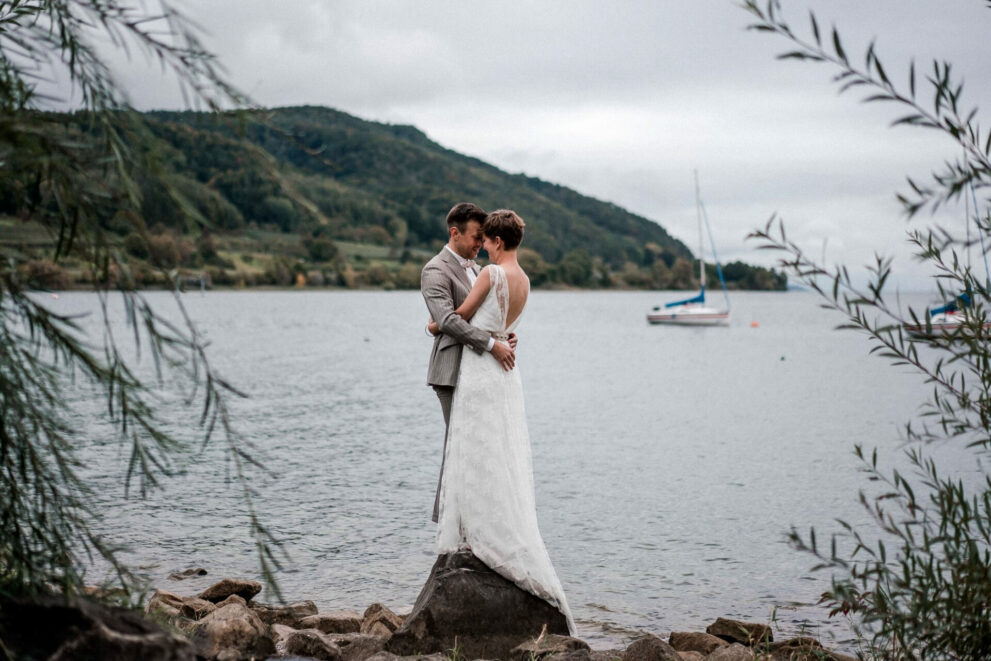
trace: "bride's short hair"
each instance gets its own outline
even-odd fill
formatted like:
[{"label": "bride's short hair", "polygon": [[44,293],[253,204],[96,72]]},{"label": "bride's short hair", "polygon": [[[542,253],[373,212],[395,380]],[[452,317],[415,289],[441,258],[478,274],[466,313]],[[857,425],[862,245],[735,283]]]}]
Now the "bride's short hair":
[{"label": "bride's short hair", "polygon": [[525,224],[522,218],[511,210],[501,209],[489,213],[482,226],[482,233],[489,238],[501,238],[506,249],[513,249],[518,247],[522,241]]}]

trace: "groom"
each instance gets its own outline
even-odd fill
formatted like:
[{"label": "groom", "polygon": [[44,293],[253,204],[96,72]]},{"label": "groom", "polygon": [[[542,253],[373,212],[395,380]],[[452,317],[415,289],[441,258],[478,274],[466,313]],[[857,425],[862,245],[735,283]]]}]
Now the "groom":
[{"label": "groom", "polygon": [[[421,273],[421,291],[432,319],[437,322],[440,332],[434,340],[429,366],[427,384],[432,386],[440,402],[445,423],[444,449],[446,454],[447,431],[454,391],[457,383],[463,346],[467,346],[478,353],[489,352],[508,371],[514,367],[516,337],[511,335],[510,346],[495,342],[489,333],[473,327],[453,311],[463,303],[475,280],[480,269],[474,261],[482,244],[481,226],[487,214],[475,204],[459,203],[446,215],[449,240],[442,250],[425,265]],[[443,477],[444,464],[442,455],[441,475],[438,481],[432,520],[438,522],[440,488]]]}]

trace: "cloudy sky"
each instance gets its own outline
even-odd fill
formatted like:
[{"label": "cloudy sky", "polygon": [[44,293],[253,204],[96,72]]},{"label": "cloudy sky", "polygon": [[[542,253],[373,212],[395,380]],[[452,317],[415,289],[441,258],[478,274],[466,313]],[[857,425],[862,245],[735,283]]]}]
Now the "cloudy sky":
[{"label": "cloudy sky", "polygon": [[[896,275],[903,289],[927,288],[926,270],[909,260],[905,222],[894,196],[909,175],[922,177],[957,151],[937,133],[888,126],[898,109],[859,103],[856,94],[838,96],[828,66],[774,60],[788,45],[776,37],[745,30],[751,18],[732,0],[560,0],[483,2],[444,0],[188,0],[183,7],[204,27],[206,43],[217,53],[234,83],[263,106],[310,104],[331,106],[363,118],[417,126],[442,145],[481,158],[511,172],[521,172],[563,184],[653,219],[694,248],[696,240],[692,171],[697,168],[721,259],[772,264],[773,255],[756,251],[743,237],[776,211],[785,219],[791,236],[816,255],[855,267],[869,262],[875,250],[896,257]],[[965,101],[991,110],[991,51],[986,47],[991,11],[981,0],[784,0],[784,14],[806,35],[808,7],[814,8],[823,27],[835,22],[857,62],[872,38],[891,77],[902,81],[910,58],[927,70],[933,58],[952,60],[966,81]],[[142,62],[114,58],[120,75],[138,108],[181,108],[179,91]],[[963,209],[956,209],[944,220],[963,225]]]}]

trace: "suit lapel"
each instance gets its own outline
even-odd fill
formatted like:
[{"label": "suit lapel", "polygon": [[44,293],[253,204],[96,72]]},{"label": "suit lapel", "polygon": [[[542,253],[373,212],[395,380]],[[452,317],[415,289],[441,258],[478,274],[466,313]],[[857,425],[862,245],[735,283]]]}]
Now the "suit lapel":
[{"label": "suit lapel", "polygon": [[442,257],[447,266],[452,278],[462,283],[468,291],[471,289],[471,284],[465,271],[461,266],[456,256],[445,247],[441,250]]}]

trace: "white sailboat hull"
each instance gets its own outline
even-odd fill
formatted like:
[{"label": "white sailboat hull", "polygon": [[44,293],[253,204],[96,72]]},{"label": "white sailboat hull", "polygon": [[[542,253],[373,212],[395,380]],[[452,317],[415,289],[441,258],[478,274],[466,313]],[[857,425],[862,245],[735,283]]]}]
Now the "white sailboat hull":
[{"label": "white sailboat hull", "polygon": [[728,326],[730,322],[730,312],[702,305],[689,304],[667,308],[655,309],[647,314],[648,323],[655,324],[702,326]]},{"label": "white sailboat hull", "polygon": [[[949,335],[958,332],[965,319],[964,314],[959,311],[951,311],[932,315],[928,329],[925,324],[906,324],[905,328],[910,336],[918,338],[926,338],[944,334]],[[991,322],[987,322],[983,324],[984,329],[991,329]]]}]

